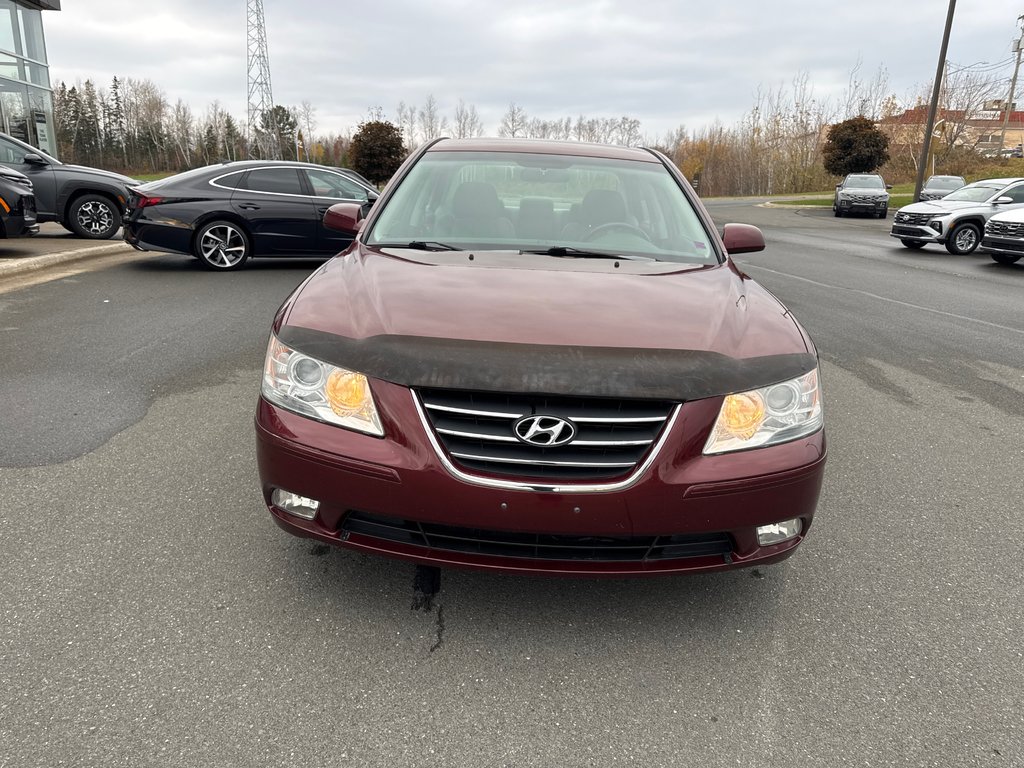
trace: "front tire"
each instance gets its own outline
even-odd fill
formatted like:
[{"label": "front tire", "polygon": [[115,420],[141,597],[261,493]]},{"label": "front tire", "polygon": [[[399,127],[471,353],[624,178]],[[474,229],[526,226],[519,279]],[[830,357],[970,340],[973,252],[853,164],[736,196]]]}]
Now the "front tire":
[{"label": "front tire", "polygon": [[248,235],[241,227],[232,222],[221,220],[215,220],[204,225],[196,235],[193,246],[193,255],[197,258],[209,269],[215,271],[227,271],[236,270],[242,267],[251,254],[251,247]]},{"label": "front tire", "polygon": [[1004,265],[1012,265],[1022,258],[1022,255],[1014,255],[994,253],[990,253],[991,258],[998,263]]},{"label": "front tire", "polygon": [[87,194],[74,199],[68,210],[68,220],[65,226],[79,237],[90,239],[111,239],[121,227],[121,212],[109,198],[96,194]]},{"label": "front tire", "polygon": [[878,218],[883,219],[887,218],[887,206],[882,208],[880,212],[877,214]]},{"label": "front tire", "polygon": [[964,223],[958,225],[953,228],[946,241],[945,246],[948,252],[955,255],[967,255],[973,252],[980,245],[981,235],[979,228],[974,223]]},{"label": "front tire", "polygon": [[927,243],[924,241],[909,239],[901,239],[901,243],[906,247],[913,250],[923,248]]}]

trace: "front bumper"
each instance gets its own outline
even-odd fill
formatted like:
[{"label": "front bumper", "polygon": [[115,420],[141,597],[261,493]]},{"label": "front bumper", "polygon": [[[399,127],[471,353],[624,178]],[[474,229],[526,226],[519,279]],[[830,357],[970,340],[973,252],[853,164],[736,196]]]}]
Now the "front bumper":
[{"label": "front bumper", "polygon": [[[632,486],[608,492],[551,492],[489,487],[460,480],[446,470],[429,440],[409,389],[374,381],[374,391],[387,434],[383,439],[348,431],[299,416],[260,399],[256,416],[257,456],[264,500],[276,523],[290,533],[349,548],[431,565],[532,573],[612,576],[711,571],[776,562],[792,554],[812,524],[824,472],[826,445],[823,431],[783,445],[709,457],[700,454],[722,398],[684,403],[657,458]],[[321,502],[315,519],[306,521],[272,505],[271,494],[277,487]],[[759,546],[756,527],[796,518],[802,521],[801,535],[778,544]]]},{"label": "front bumper", "polygon": [[981,249],[990,252],[1015,256],[1024,256],[1024,238],[1011,238],[994,236],[987,233],[983,237],[981,244]]},{"label": "front bumper", "polygon": [[935,243],[940,243],[945,241],[945,232],[938,232],[926,225],[920,225],[904,224],[897,221],[891,226],[890,236],[902,240],[906,239],[924,242]]},{"label": "front bumper", "polygon": [[839,210],[846,212],[864,212],[877,213],[887,209],[888,205],[888,199],[871,200],[859,198],[848,198],[840,197],[837,202]]}]

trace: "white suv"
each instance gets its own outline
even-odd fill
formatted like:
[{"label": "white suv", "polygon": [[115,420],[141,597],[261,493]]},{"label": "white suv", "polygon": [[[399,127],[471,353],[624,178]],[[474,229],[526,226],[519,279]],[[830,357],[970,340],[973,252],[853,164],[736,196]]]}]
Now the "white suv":
[{"label": "white suv", "polygon": [[964,255],[972,253],[980,244],[985,223],[996,213],[1024,207],[1024,178],[1002,178],[978,181],[963,187],[938,200],[914,203],[899,209],[895,215],[890,235],[900,240],[903,245],[912,249],[918,249],[929,243],[942,243],[951,254]]}]

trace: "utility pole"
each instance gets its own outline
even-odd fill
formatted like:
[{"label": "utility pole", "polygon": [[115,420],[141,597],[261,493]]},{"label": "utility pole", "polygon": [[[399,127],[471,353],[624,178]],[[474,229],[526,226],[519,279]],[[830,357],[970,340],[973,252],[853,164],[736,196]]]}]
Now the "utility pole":
[{"label": "utility pole", "polygon": [[[1013,44],[1013,49],[1017,52],[1016,61],[1013,75],[1011,81],[1008,99],[1004,107],[1004,114],[999,145],[1000,157],[1004,146],[1006,133],[1008,126],[1010,114],[1013,109],[1013,103],[1018,72],[1021,64],[1022,52],[1022,37],[1018,37]],[[1019,24],[1024,18],[1024,14],[1018,17]],[[1024,24],[1022,24],[1022,31],[1024,31]]]},{"label": "utility pole", "polygon": [[[272,93],[268,49],[262,0],[247,0],[247,56],[248,90],[247,137],[250,153],[256,146],[261,159],[280,160],[280,138],[273,120],[274,104]],[[268,121],[267,130],[261,130],[264,118]]]},{"label": "utility pole", "polygon": [[931,101],[929,108],[920,158],[918,165],[918,171],[913,200],[918,200],[927,168],[931,140],[934,127],[940,88],[942,82],[948,44],[955,8],[956,0],[949,0],[948,10],[935,78]]}]

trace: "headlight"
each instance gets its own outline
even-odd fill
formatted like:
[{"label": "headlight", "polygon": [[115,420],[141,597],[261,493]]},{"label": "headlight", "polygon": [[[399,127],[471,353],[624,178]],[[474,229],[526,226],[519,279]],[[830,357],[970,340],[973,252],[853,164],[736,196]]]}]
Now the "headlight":
[{"label": "headlight", "polygon": [[716,454],[784,443],[813,433],[823,426],[823,417],[817,368],[801,377],[766,387],[726,396],[711,434],[704,448],[704,454]]},{"label": "headlight", "polygon": [[266,399],[286,409],[310,418],[382,437],[383,431],[367,378],[362,374],[328,364],[285,346],[275,336],[271,336],[266,357],[261,392]]}]

